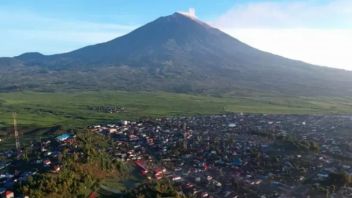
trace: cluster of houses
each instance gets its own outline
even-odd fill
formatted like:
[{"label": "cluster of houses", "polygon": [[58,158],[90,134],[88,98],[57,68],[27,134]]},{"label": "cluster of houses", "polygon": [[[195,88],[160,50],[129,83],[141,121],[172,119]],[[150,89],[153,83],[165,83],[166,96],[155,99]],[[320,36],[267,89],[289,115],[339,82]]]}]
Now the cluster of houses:
[{"label": "cluster of houses", "polygon": [[[312,116],[290,115],[240,114],[226,114],[222,115],[184,117],[174,117],[133,122],[125,121],[115,124],[90,126],[92,132],[111,137],[119,145],[110,151],[112,156],[120,160],[133,162],[140,169],[140,174],[150,179],[168,178],[186,194],[198,197],[235,197],[252,196],[265,197],[296,196],[300,197],[310,195],[313,186],[328,178],[329,173],[343,171],[352,174],[351,164],[335,156],[349,157],[351,148],[351,138],[345,130],[352,129],[352,121],[350,116]],[[300,144],[309,146],[300,148]],[[315,149],[310,149],[312,143]]]},{"label": "cluster of houses", "polygon": [[19,153],[14,150],[10,150],[2,152],[0,152],[1,159],[5,159],[0,162],[0,197],[11,198],[16,197],[29,197],[20,193],[17,188],[18,184],[28,181],[28,177],[47,172],[58,173],[61,168],[61,162],[63,151],[68,152],[75,150],[75,136],[70,133],[64,133],[56,137],[43,139],[35,143],[33,143],[27,148]]},{"label": "cluster of houses", "polygon": [[[318,186],[328,179],[330,174],[342,171],[352,175],[352,138],[349,134],[352,128],[352,118],[348,116],[320,116],[286,115],[242,114],[232,114],[152,119],[146,119],[138,121],[122,121],[112,124],[90,126],[89,130],[93,133],[108,137],[116,143],[108,151],[112,158],[131,164],[138,170],[140,175],[151,180],[167,179],[185,194],[195,197],[222,197],[226,198],[241,197],[301,197],[314,196],[314,187]],[[75,136],[71,133],[64,133],[55,137],[43,139],[31,144],[27,151],[23,150],[19,159],[17,151],[12,150],[0,152],[0,183],[0,197],[26,197],[14,189],[18,183],[27,181],[29,177],[38,174],[48,172],[56,173],[61,171],[61,163],[62,155],[71,153],[77,148]],[[352,196],[352,189],[343,186],[335,195]]]}]

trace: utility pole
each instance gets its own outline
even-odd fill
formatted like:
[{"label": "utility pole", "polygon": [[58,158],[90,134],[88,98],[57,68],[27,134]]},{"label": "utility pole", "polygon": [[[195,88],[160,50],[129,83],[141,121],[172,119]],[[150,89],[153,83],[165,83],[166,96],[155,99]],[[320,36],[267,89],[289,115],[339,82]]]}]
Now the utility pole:
[{"label": "utility pole", "polygon": [[19,134],[18,130],[17,125],[16,113],[14,111],[13,116],[14,134],[16,143],[17,157],[19,157],[21,152],[20,147],[20,143]]}]

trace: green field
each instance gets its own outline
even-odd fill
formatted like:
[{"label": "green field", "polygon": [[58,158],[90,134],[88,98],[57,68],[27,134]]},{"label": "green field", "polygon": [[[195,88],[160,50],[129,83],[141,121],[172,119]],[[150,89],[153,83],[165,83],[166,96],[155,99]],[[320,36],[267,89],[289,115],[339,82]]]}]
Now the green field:
[{"label": "green field", "polygon": [[[282,114],[352,114],[352,98],[304,98],[282,97],[278,98],[258,96],[244,97],[216,97],[197,95],[192,95],[158,92],[135,92],[113,91],[97,91],[93,92],[57,92],[53,93],[35,92],[22,92],[0,93],[0,138],[8,140],[9,145],[13,146],[13,137],[7,135],[11,132],[12,118],[12,112],[16,112],[20,130],[24,134],[21,138],[25,141],[29,140],[50,134],[52,130],[47,127],[60,126],[64,129],[84,127],[103,122],[112,122],[121,119],[126,119],[133,120],[148,117],[157,117],[181,115],[216,114],[230,112],[269,113]],[[113,113],[100,112],[87,107],[98,107],[100,106],[119,106],[125,108],[125,112]],[[5,147],[6,143],[0,141],[0,147]]]},{"label": "green field", "polygon": [[[11,112],[17,112],[18,121],[19,125],[28,125],[42,127],[57,125],[62,125],[67,128],[74,127],[82,127],[103,121],[111,121],[119,119],[137,119],[143,117],[154,117],[178,115],[211,114],[217,113],[232,112],[271,113],[298,114],[348,114],[352,113],[352,98],[295,98],[289,97],[285,98],[259,97],[221,97],[199,96],[180,94],[157,92],[152,93],[148,92],[98,91],[96,92],[44,93],[34,92],[24,92],[0,93],[0,126],[7,126],[12,123]],[[108,113],[100,112],[87,108],[94,106],[104,106],[117,105],[125,108],[125,112],[115,113]]]},{"label": "green field", "polygon": [[[86,126],[103,122],[112,122],[121,119],[126,119],[133,120],[148,117],[157,117],[181,115],[216,114],[230,112],[267,113],[284,114],[352,114],[352,102],[351,98],[304,98],[282,97],[278,98],[258,96],[244,97],[217,97],[159,92],[135,92],[113,91],[97,91],[95,92],[57,92],[53,93],[35,92],[22,92],[0,93],[0,136],[4,141],[0,142],[0,148],[4,148],[13,147],[14,141],[13,136],[9,136],[12,124],[12,112],[16,112],[20,131],[24,135],[20,138],[22,142],[28,142],[35,138],[50,135],[53,130],[49,127],[59,126],[63,129],[86,127]],[[88,107],[98,107],[101,106],[118,106],[126,108],[124,112],[114,113],[107,113],[94,110]]]}]

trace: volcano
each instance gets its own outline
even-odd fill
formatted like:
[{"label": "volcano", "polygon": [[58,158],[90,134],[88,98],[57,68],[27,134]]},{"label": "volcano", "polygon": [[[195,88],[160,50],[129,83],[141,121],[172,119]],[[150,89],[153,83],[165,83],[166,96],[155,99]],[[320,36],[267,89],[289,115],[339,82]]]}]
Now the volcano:
[{"label": "volcano", "polygon": [[107,42],[85,47],[66,53],[51,55],[44,55],[40,53],[26,53],[16,57],[0,59],[0,91],[19,90],[93,90],[100,89],[117,90],[160,91],[220,95],[244,95],[253,94],[299,96],[352,96],[352,72],[313,65],[279,56],[256,49],[197,19],[180,13],[175,13],[169,16],[161,17],[125,35]]}]

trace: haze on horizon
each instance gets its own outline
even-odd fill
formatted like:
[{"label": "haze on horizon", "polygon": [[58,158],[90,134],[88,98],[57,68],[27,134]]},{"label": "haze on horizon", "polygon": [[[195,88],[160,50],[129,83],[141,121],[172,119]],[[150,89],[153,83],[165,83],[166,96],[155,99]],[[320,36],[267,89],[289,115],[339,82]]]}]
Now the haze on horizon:
[{"label": "haze on horizon", "polygon": [[256,48],[276,54],[314,64],[352,70],[352,60],[349,55],[352,50],[352,25],[349,20],[352,16],[352,1],[344,0],[310,0],[306,1],[298,0],[262,1],[258,0],[244,1],[225,0],[220,2],[193,0],[185,2],[167,2],[159,0],[152,4],[148,2],[117,0],[106,0],[103,4],[95,0],[78,0],[74,2],[67,0],[52,2],[41,0],[16,1],[4,0],[0,6],[0,24],[2,28],[0,32],[1,45],[0,50],[0,56],[15,56],[25,52],[37,51],[46,54],[60,53],[70,51],[88,45],[110,40],[127,33],[138,27],[159,17],[171,14],[176,11],[186,12],[191,7],[191,15],[198,18],[244,42]]}]

